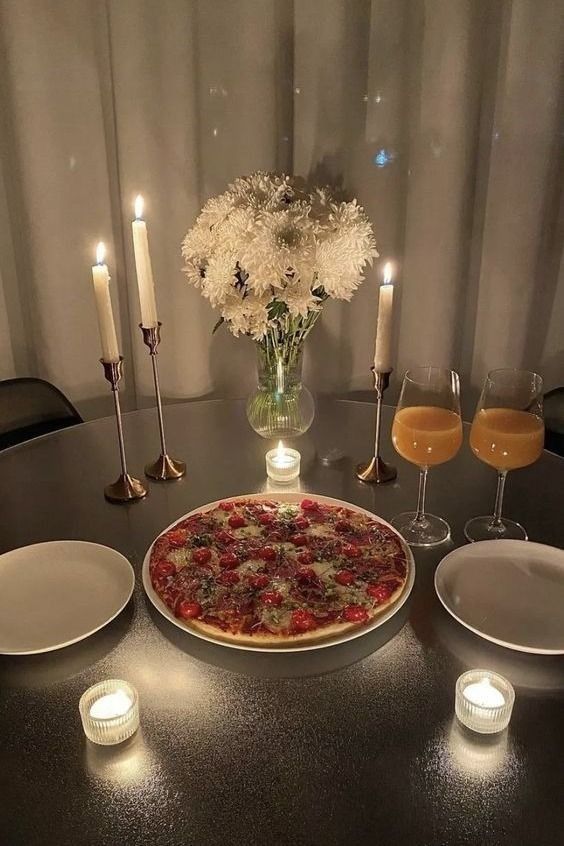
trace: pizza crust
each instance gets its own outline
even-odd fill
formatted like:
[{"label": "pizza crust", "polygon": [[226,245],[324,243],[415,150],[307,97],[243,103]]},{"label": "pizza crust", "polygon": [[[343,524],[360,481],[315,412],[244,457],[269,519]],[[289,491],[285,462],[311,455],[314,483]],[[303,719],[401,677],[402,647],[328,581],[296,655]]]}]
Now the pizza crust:
[{"label": "pizza crust", "polygon": [[[178,624],[190,631],[202,634],[212,638],[236,645],[246,646],[259,645],[264,648],[272,648],[297,647],[314,643],[338,636],[354,629],[364,628],[379,616],[397,600],[405,590],[407,582],[407,581],[393,593],[386,602],[382,603],[375,608],[368,620],[362,623],[341,623],[337,622],[322,628],[298,634],[292,634],[278,635],[261,632],[251,635],[226,632],[215,626],[196,619],[187,621],[176,618]],[[169,610],[156,593],[157,601]]]}]

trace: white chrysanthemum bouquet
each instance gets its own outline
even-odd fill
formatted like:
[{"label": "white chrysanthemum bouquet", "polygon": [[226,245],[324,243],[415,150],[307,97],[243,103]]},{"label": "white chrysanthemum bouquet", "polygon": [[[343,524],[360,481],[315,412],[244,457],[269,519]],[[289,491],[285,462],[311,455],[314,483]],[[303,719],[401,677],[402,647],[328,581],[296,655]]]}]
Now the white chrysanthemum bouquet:
[{"label": "white chrysanthemum bouquet", "polygon": [[183,241],[182,249],[188,281],[196,286],[221,315],[216,327],[226,322],[234,335],[245,334],[264,345],[287,349],[295,343],[301,344],[317,319],[323,303],[328,297],[349,301],[363,279],[364,268],[378,255],[371,225],[363,210],[356,202],[338,202],[327,187],[309,191],[299,180],[286,176],[258,172],[246,177],[236,179],[223,194],[208,201]]}]

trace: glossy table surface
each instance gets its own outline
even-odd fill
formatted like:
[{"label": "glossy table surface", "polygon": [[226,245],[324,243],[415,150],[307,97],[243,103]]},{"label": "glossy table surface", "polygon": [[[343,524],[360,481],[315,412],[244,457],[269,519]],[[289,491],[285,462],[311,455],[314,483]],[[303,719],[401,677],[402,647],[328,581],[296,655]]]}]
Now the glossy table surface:
[{"label": "glossy table surface", "polygon": [[[416,552],[416,584],[406,608],[382,628],[349,644],[300,655],[267,655],[241,652],[205,643],[177,629],[152,610],[141,588],[140,567],[146,548],[163,527],[193,508],[218,498],[265,489],[264,454],[269,445],[249,430],[242,402],[209,401],[170,406],[165,411],[170,453],[188,462],[187,478],[172,483],[151,483],[147,500],[128,506],[110,505],[101,490],[118,475],[114,420],[95,421],[0,453],[0,551],[55,538],[77,538],[110,545],[128,556],[137,573],[134,600],[110,626],[80,644],[44,656],[0,657],[0,843],[9,846],[54,846],[263,844],[301,846],[360,844],[555,846],[564,842],[564,658],[520,654],[488,643],[459,626],[442,608],[432,588],[434,569],[443,555],[461,542],[465,519],[491,510],[496,474],[473,458],[466,443],[456,459],[430,473],[428,507],[451,522],[454,540],[432,551]],[[386,518],[415,504],[418,471],[394,455],[388,438],[392,409],[385,409],[383,453],[398,466],[397,482],[378,488],[362,485],[354,476],[354,464],[371,453],[375,406],[327,399],[320,402],[312,429],[296,445],[302,453],[301,489],[347,499]],[[564,460],[546,452],[536,465],[509,475],[505,512],[526,525],[531,539],[564,547]],[[480,666],[501,672],[516,686],[516,702],[509,731],[498,738],[482,741],[464,734],[453,720],[454,684],[461,671]],[[121,748],[98,748],[84,739],[78,711],[79,696],[94,682],[108,677],[127,678],[140,693],[142,731]],[[124,416],[130,471],[136,476],[158,453],[155,416],[150,410]]]}]

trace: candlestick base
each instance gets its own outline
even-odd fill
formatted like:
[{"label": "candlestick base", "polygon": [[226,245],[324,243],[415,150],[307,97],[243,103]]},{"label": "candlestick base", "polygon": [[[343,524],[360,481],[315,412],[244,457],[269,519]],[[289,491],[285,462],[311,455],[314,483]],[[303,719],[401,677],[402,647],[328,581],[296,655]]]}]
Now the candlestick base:
[{"label": "candlestick base", "polygon": [[145,470],[145,474],[150,478],[161,481],[178,479],[184,476],[186,472],[186,463],[173,459],[166,454],[161,454],[154,463],[146,465]]},{"label": "candlestick base", "polygon": [[378,371],[373,366],[371,370],[373,374],[376,394],[376,423],[374,455],[368,462],[364,462],[356,466],[356,477],[361,481],[372,484],[382,484],[394,480],[397,476],[397,469],[383,461],[380,455],[381,416],[384,390],[389,386],[391,371]]},{"label": "candlestick base", "polygon": [[128,474],[122,474],[115,482],[109,485],[104,488],[104,495],[107,500],[114,503],[120,503],[136,501],[145,497],[148,492],[144,485],[138,480],[132,477]]},{"label": "candlestick base", "polygon": [[375,484],[382,484],[394,480],[397,476],[397,468],[386,463],[379,456],[375,456],[367,463],[362,463],[357,465],[356,470],[356,475],[358,479],[364,482]]},{"label": "candlestick base", "polygon": [[175,480],[184,476],[186,472],[186,464],[168,456],[165,436],[163,414],[157,362],[158,349],[161,339],[161,321],[154,327],[145,327],[140,323],[144,343],[149,349],[151,358],[155,392],[157,416],[159,428],[161,453],[158,459],[153,463],[146,465],[145,474],[150,478],[160,481]]}]

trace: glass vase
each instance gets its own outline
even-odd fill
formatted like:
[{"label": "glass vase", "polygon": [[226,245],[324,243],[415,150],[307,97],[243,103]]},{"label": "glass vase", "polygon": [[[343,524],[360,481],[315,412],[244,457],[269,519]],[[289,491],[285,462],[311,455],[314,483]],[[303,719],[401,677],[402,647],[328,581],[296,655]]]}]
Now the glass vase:
[{"label": "glass vase", "polygon": [[281,343],[273,343],[270,338],[256,343],[257,355],[258,383],[256,391],[249,396],[246,408],[247,418],[254,431],[265,438],[287,439],[301,435],[309,429],[314,418],[315,408],[313,397],[302,381],[303,341],[298,342],[286,339]]}]

